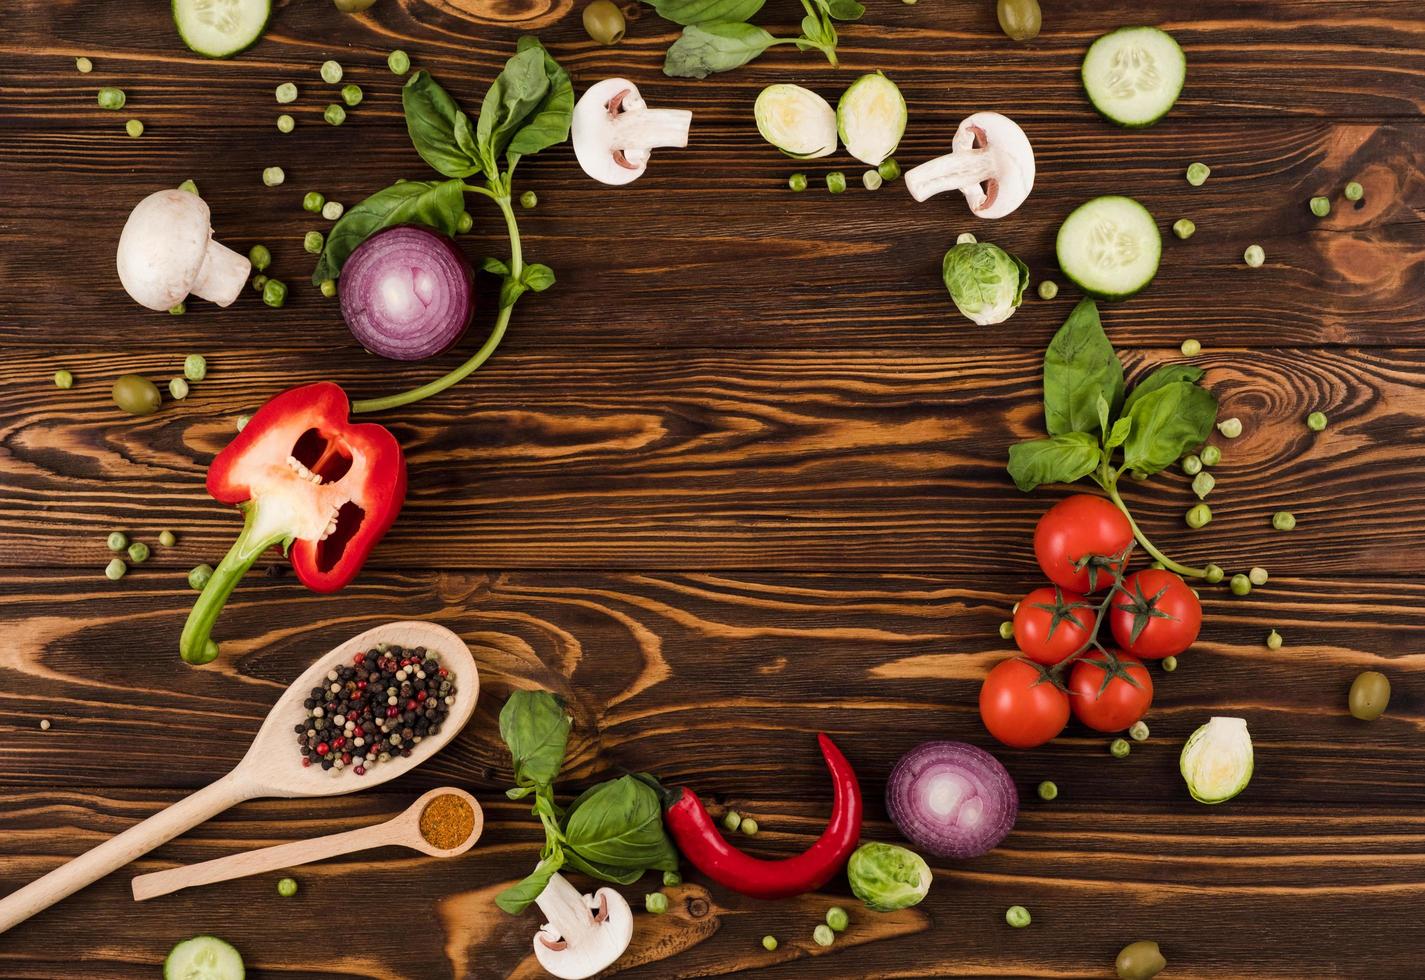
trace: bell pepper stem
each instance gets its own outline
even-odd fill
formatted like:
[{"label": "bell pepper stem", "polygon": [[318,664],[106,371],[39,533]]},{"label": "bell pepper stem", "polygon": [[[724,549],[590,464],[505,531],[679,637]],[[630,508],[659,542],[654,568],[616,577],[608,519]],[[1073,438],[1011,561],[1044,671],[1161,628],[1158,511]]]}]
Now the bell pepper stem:
[{"label": "bell pepper stem", "polygon": [[274,528],[264,521],[260,506],[254,500],[240,506],[244,513],[244,527],[235,542],[214,571],[188,615],[180,640],[180,653],[184,661],[198,665],[209,663],[217,657],[217,647],[211,641],[211,633],[222,610],[238,583],[262,553],[272,546],[290,539],[291,533],[284,528]]}]

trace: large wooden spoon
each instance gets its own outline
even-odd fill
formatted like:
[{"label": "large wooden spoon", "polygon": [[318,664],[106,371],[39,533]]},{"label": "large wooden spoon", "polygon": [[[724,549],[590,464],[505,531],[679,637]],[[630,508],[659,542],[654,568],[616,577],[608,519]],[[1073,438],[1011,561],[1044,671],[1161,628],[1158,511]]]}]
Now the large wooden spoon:
[{"label": "large wooden spoon", "polygon": [[[435,754],[463,728],[473,712],[479,688],[478,670],[469,649],[457,635],[444,627],[415,620],[381,625],[352,638],[317,660],[293,683],[272,708],[241,762],[222,778],[7,896],[0,904],[0,933],[240,802],[261,797],[302,798],[338,795],[367,789],[409,772]],[[383,643],[409,648],[422,647],[438,656],[457,681],[456,700],[438,734],[425,737],[406,758],[393,758],[370,769],[363,777],[349,771],[335,775],[318,767],[302,767],[294,727],[307,717],[303,702],[328,671],[351,662],[355,655]]]}]

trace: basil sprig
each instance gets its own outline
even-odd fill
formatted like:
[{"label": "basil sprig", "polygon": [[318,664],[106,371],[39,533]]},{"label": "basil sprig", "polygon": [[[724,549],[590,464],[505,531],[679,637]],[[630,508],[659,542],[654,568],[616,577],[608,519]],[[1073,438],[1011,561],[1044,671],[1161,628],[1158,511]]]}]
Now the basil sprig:
[{"label": "basil sprig", "polygon": [[1102,326],[1097,307],[1091,298],[1079,303],[1048,345],[1043,362],[1044,414],[1048,438],[1020,442],[1009,449],[1008,470],[1019,489],[1027,492],[1047,483],[1071,483],[1087,477],[1097,483],[1130,520],[1140,544],[1167,567],[1187,576],[1204,577],[1208,570],[1188,567],[1168,559],[1148,541],[1131,517],[1117,487],[1124,473],[1141,480],[1156,474],[1202,444],[1210,434],[1217,417],[1218,401],[1214,394],[1200,386],[1204,371],[1192,364],[1163,364],[1127,390],[1122,366]]},{"label": "basil sprig", "polygon": [[801,50],[821,50],[832,65],[838,64],[836,52],[838,37],[834,21],[858,21],[866,10],[858,0],[801,0],[806,14],[801,23],[802,34],[797,37],[777,37],[748,21],[762,8],[764,0],[646,0],[663,19],[685,27],[683,33],[665,55],[664,71],[668,76],[699,78],[740,67],[775,45],[794,44]]}]

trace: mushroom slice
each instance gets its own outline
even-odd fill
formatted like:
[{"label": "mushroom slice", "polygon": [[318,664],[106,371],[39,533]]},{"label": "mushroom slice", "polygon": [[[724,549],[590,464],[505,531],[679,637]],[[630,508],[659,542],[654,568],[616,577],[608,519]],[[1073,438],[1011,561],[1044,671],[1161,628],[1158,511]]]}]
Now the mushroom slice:
[{"label": "mushroom slice", "polygon": [[922,202],[937,194],[953,190],[962,191],[973,214],[983,218],[993,219],[1006,216],[1021,205],[1032,189],[1036,172],[1032,148],[1022,129],[1009,118],[995,112],[979,112],[962,121],[952,141],[952,152],[920,165],[907,172],[905,178],[907,188],[915,199]]},{"label": "mushroom slice", "polygon": [[127,293],[143,306],[156,311],[167,311],[191,294],[228,307],[242,291],[252,266],[247,258],[212,240],[209,206],[201,197],[180,189],[167,189],[150,194],[133,209],[120,236],[116,259],[118,275]]},{"label": "mushroom slice", "polygon": [[649,109],[633,82],[620,78],[613,78],[598,82],[584,93],[574,111],[572,123],[573,144],[580,167],[593,179],[609,185],[627,184],[642,176],[653,149],[661,147],[683,147],[687,145],[692,115],[687,110]]},{"label": "mushroom slice", "polygon": [[546,971],[562,980],[585,980],[612,965],[627,948],[632,938],[633,915],[628,903],[618,892],[606,887],[584,896],[560,874],[555,873],[535,901],[548,920],[533,937],[533,948],[537,959]]},{"label": "mushroom slice", "polygon": [[810,159],[829,155],[835,151],[838,137],[836,114],[827,101],[819,95],[798,85],[781,83],[767,86],[758,96],[753,109],[758,129],[766,141],[793,158]]}]

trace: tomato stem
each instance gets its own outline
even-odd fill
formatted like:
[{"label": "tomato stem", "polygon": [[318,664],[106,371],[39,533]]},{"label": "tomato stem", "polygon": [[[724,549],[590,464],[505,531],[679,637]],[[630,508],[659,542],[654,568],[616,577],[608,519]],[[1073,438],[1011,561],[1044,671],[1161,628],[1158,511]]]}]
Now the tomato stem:
[{"label": "tomato stem", "polygon": [[1141,530],[1118,491],[1118,472],[1114,470],[1106,462],[1094,475],[1094,479],[1106,492],[1111,500],[1127,519],[1136,541],[1157,561],[1169,569],[1183,576],[1198,578],[1206,578],[1208,574],[1207,568],[1196,568],[1174,561],[1159,550]]}]

